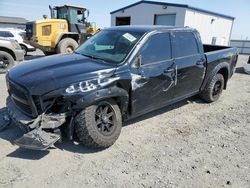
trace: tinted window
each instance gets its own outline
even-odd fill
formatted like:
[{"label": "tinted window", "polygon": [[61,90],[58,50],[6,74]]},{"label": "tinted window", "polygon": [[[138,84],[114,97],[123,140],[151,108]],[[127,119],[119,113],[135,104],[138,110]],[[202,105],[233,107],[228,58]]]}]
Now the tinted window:
[{"label": "tinted window", "polygon": [[150,37],[148,41],[146,42],[142,48],[140,53],[142,57],[142,64],[148,64],[160,61],[168,60],[171,59],[171,49],[170,34],[168,33],[159,33],[161,34],[156,34]]},{"label": "tinted window", "polygon": [[197,43],[194,34],[190,32],[176,32],[175,35],[175,56],[176,58],[186,56],[197,54],[199,53]]},{"label": "tinted window", "polygon": [[14,37],[14,35],[10,32],[7,31],[5,34],[6,34],[6,37]]},{"label": "tinted window", "polygon": [[5,37],[5,32],[4,31],[0,31],[0,37]]}]

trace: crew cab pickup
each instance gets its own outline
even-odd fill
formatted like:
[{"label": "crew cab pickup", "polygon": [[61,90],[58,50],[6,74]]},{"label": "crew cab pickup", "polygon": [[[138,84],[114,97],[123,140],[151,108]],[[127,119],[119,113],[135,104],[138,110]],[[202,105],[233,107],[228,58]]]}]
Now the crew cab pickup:
[{"label": "crew cab pickup", "polygon": [[198,94],[207,102],[213,102],[219,99],[222,92],[227,86],[228,81],[234,73],[238,55],[237,48],[207,45],[202,44],[199,33],[195,29],[158,26],[123,26],[104,29],[89,39],[72,54],[56,55],[30,61],[17,66],[10,70],[6,76],[9,95],[7,99],[7,106],[10,118],[28,132],[16,141],[16,144],[22,147],[32,149],[46,149],[60,139],[60,128],[65,127],[68,137],[72,140],[74,131],[80,142],[88,146],[105,148],[111,146],[119,137],[123,121],[136,117]]}]

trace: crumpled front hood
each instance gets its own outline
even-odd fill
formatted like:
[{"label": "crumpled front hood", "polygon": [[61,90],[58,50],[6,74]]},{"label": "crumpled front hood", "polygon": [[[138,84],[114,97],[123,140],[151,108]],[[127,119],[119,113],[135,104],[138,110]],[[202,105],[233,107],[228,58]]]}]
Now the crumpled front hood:
[{"label": "crumpled front hood", "polygon": [[92,79],[96,77],[105,76],[109,77],[109,76],[113,75],[116,67],[116,65],[109,64],[102,61],[90,59],[90,58],[77,54],[67,54],[63,55],[56,55],[37,59],[29,61],[22,63],[15,67],[10,70],[8,74],[10,80],[23,86],[33,95],[42,95],[49,92],[57,89],[66,87],[72,83],[85,80]]}]

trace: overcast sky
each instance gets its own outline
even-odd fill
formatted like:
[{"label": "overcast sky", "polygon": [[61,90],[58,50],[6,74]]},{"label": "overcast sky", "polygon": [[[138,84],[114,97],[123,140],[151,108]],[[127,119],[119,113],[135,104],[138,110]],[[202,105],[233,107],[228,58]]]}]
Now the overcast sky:
[{"label": "overcast sky", "polygon": [[[83,6],[87,7],[90,11],[89,21],[95,21],[99,27],[110,27],[110,12],[133,3],[137,2],[138,0],[98,0],[38,0],[0,0],[0,16],[10,16],[23,17],[30,21],[38,19],[41,19],[43,14],[50,15],[48,8],[49,4],[54,5],[58,5],[71,4]],[[164,2],[175,3],[188,4],[188,5],[208,10],[232,16],[236,18],[234,25],[232,36],[233,39],[250,39],[250,0],[185,0],[158,0]]]}]

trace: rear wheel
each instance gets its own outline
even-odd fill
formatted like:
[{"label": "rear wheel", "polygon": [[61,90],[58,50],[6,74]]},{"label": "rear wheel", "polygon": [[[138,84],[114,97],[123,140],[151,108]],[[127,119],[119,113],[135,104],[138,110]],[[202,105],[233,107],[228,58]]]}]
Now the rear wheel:
[{"label": "rear wheel", "polygon": [[9,69],[15,65],[15,63],[14,59],[9,53],[2,51],[0,51],[0,73],[4,73]]},{"label": "rear wheel", "polygon": [[113,99],[102,101],[94,105],[88,107],[81,112],[76,116],[75,127],[76,133],[81,143],[87,146],[98,148],[106,148],[114,144],[114,143],[118,138],[120,134],[122,126],[122,120],[120,110],[118,106]]},{"label": "rear wheel", "polygon": [[200,95],[202,99],[209,103],[217,101],[221,95],[224,87],[224,78],[222,74],[216,74],[212,79],[207,85]]},{"label": "rear wheel", "polygon": [[57,50],[57,53],[63,53],[63,54],[67,53],[71,53],[79,46],[77,42],[74,40],[70,38],[64,38],[66,39],[62,39],[59,43],[56,50]]}]

